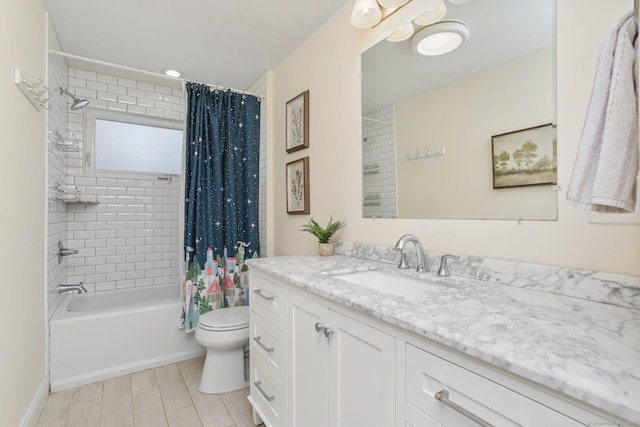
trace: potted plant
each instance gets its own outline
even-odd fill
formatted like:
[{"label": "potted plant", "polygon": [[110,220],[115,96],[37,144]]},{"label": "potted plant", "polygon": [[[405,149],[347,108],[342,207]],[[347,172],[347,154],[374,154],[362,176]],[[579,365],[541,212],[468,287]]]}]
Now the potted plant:
[{"label": "potted plant", "polygon": [[326,227],[321,227],[311,216],[303,227],[301,231],[305,231],[310,233],[317,237],[319,243],[319,247],[318,251],[321,256],[329,256],[333,254],[333,245],[330,240],[334,233],[346,226],[345,221],[341,221],[333,222],[332,217]]}]

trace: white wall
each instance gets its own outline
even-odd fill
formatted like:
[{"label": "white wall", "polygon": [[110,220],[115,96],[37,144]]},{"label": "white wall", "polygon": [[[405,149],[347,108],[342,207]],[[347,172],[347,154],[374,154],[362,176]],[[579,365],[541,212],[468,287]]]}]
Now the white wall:
[{"label": "white wall", "polygon": [[[337,219],[346,219],[348,226],[336,236],[341,239],[392,245],[402,233],[412,232],[421,238],[426,248],[437,251],[525,261],[634,275],[640,275],[640,225],[588,224],[588,212],[574,209],[565,202],[565,194],[576,154],[600,48],[605,35],[617,17],[632,6],[632,0],[613,0],[605,3],[595,0],[558,0],[557,25],[558,142],[558,180],[563,189],[559,195],[559,220],[554,222],[524,222],[521,226],[514,221],[361,219],[362,166],[361,159],[360,54],[375,43],[391,25],[381,25],[370,31],[356,30],[349,25],[349,15],[353,2],[349,2],[319,30],[274,70],[273,116],[271,122],[273,126],[272,150],[273,202],[269,211],[273,218],[274,251],[270,255],[309,254],[317,250],[313,237],[298,231],[306,217],[286,214],[284,186],[286,162],[310,155],[311,214],[322,223],[332,215]],[[310,148],[291,154],[285,153],[285,102],[306,89],[310,90]],[[404,17],[405,8],[391,17],[397,21]]]},{"label": "white wall", "polygon": [[14,83],[14,67],[18,67],[29,80],[46,79],[45,60],[46,55],[45,10],[39,0],[3,0],[0,4],[0,127],[2,131],[0,163],[0,192],[2,199],[0,213],[0,281],[4,290],[0,303],[0,335],[3,345],[0,355],[0,426],[19,426],[45,378],[45,355],[46,217],[46,115],[44,111],[38,112]]},{"label": "white wall", "polygon": [[[553,91],[553,52],[551,48],[545,48],[485,71],[404,100],[396,104],[396,124],[398,168],[398,211],[401,218],[523,219],[557,219],[557,195],[550,185],[493,190],[492,159],[492,136],[549,123],[555,123]],[[414,160],[407,160],[407,154],[427,148],[434,150],[440,147],[445,147],[445,155]]]}]

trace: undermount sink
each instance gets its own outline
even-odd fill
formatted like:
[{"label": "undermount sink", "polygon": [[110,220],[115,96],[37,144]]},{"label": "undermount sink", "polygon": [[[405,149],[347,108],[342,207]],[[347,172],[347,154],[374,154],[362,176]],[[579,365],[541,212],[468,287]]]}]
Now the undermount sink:
[{"label": "undermount sink", "polygon": [[407,296],[425,291],[434,282],[419,279],[400,274],[395,274],[390,272],[379,270],[367,270],[363,271],[342,273],[332,274],[332,277],[362,286],[371,289],[399,296]]}]

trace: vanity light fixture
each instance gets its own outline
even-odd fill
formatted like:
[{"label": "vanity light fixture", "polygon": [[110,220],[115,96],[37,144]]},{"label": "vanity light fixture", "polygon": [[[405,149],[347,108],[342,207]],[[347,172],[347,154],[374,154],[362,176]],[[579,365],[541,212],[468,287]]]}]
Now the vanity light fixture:
[{"label": "vanity light fixture", "polygon": [[425,26],[433,24],[441,20],[446,15],[447,9],[444,0],[443,0],[438,3],[426,11],[426,12],[414,19],[414,23],[419,26]]},{"label": "vanity light fixture", "polygon": [[469,35],[469,27],[461,21],[441,21],[423,28],[412,37],[411,44],[413,51],[419,54],[427,56],[435,56],[445,54],[454,50],[467,40]]},{"label": "vanity light fixture", "polygon": [[351,23],[355,28],[364,29],[372,28],[380,22],[382,18],[382,12],[376,0],[355,0],[354,8],[351,15]]},{"label": "vanity light fixture", "polygon": [[413,24],[410,21],[409,23],[399,28],[392,33],[387,37],[387,41],[392,42],[400,42],[406,40],[412,36],[414,32]]},{"label": "vanity light fixture", "polygon": [[168,68],[164,68],[163,70],[162,68],[162,73],[168,76],[179,78],[177,77],[182,77],[183,73],[180,71],[176,69]]},{"label": "vanity light fixture", "polygon": [[411,0],[378,0],[379,5],[384,8],[390,9],[395,8],[402,6],[410,1]]},{"label": "vanity light fixture", "polygon": [[[411,1],[412,0],[355,0],[353,9],[351,15],[351,24],[358,29],[367,29],[372,28],[396,11]],[[407,37],[410,37],[410,33]]]}]

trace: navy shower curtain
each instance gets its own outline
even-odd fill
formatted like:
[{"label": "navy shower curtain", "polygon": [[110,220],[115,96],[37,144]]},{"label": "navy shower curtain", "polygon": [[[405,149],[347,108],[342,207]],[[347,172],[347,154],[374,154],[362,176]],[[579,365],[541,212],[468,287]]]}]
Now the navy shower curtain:
[{"label": "navy shower curtain", "polygon": [[258,217],[260,118],[260,101],[257,97],[223,90],[214,90],[203,84],[187,83],[186,148],[184,249],[193,248],[192,258],[197,258],[199,265],[204,266],[207,259],[207,247],[212,249],[214,258],[219,255],[226,262],[225,256],[235,257],[239,243],[244,249],[244,257],[251,258],[259,250]]}]

